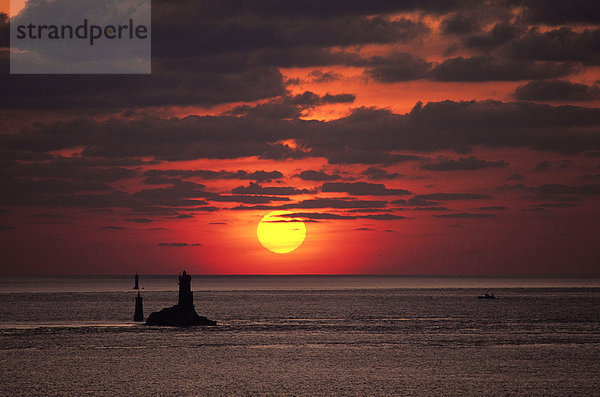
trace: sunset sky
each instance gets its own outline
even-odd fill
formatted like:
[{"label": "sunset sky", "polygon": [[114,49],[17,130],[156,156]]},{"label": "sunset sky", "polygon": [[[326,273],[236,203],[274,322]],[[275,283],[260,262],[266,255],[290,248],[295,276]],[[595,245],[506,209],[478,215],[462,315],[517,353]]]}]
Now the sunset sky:
[{"label": "sunset sky", "polygon": [[[600,258],[600,2],[591,0],[417,1],[312,0],[216,1],[162,0],[152,2],[152,75],[9,75],[8,1],[0,18],[0,274],[173,274],[185,269],[194,274],[599,274]],[[307,239],[291,253],[274,253],[261,246],[256,233],[259,220],[273,210],[288,210],[289,220],[304,220]]]}]

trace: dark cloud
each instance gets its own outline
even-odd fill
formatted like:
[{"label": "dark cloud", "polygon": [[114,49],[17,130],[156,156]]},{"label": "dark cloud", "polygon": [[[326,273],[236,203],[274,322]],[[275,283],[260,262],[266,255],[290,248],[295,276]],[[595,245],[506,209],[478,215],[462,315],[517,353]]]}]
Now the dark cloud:
[{"label": "dark cloud", "polygon": [[450,210],[449,208],[445,207],[438,206],[434,206],[432,207],[415,207],[414,210],[421,211],[446,211]]},{"label": "dark cloud", "polygon": [[540,63],[524,61],[518,56],[518,60],[509,60],[487,56],[478,56],[476,57],[466,58],[462,57],[448,58],[432,69],[431,75],[434,80],[441,81],[471,81],[475,82],[488,81],[513,81],[552,78],[562,77],[570,74],[576,70],[572,64]]},{"label": "dark cloud", "polygon": [[359,218],[363,219],[378,220],[395,220],[408,219],[405,217],[393,214],[389,214],[385,213],[387,214],[375,214],[360,216]]},{"label": "dark cloud", "polygon": [[467,158],[462,157],[457,160],[445,159],[438,160],[437,162],[426,162],[421,165],[421,170],[436,171],[446,171],[469,170],[478,170],[488,168],[504,168],[510,164],[503,160],[493,161],[488,161],[471,156]]},{"label": "dark cloud", "polygon": [[227,113],[238,116],[243,115],[254,117],[269,119],[290,119],[299,118],[304,110],[313,108],[320,105],[340,103],[352,103],[356,98],[354,94],[333,94],[327,93],[323,97],[309,91],[303,93],[292,96],[287,95],[277,98],[265,103],[258,104],[253,106],[247,105],[241,105],[236,107]]},{"label": "dark cloud", "polygon": [[0,12],[0,48],[5,48],[9,47],[10,43],[10,33],[8,19],[9,21],[8,15],[4,12]]},{"label": "dark cloud", "polygon": [[443,19],[441,23],[440,27],[443,33],[448,34],[454,34],[458,35],[470,33],[477,31],[479,27],[479,23],[478,19],[476,15],[470,15],[463,13],[457,13]]},{"label": "dark cloud", "polygon": [[109,225],[111,226],[106,226],[102,227],[102,229],[109,230],[123,230],[127,228],[121,226],[117,226]]},{"label": "dark cloud", "polygon": [[153,220],[148,218],[131,218],[125,220],[129,222],[142,223],[149,223],[153,222]]},{"label": "dark cloud", "polygon": [[372,166],[363,171],[361,174],[367,177],[372,180],[377,180],[392,179],[402,177],[403,175],[396,173],[390,173],[384,169],[378,167]]},{"label": "dark cloud", "polygon": [[214,194],[207,198],[207,200],[217,202],[229,202],[251,204],[265,204],[270,203],[274,201],[291,201],[288,197],[273,196],[257,195],[218,195]]},{"label": "dark cloud", "polygon": [[514,39],[518,38],[524,31],[524,26],[511,24],[505,22],[501,22],[494,25],[491,30],[485,32],[472,35],[465,40],[467,47],[482,49],[490,49],[505,43],[507,43]]},{"label": "dark cloud", "polygon": [[[534,27],[521,37],[508,43],[504,50],[508,54],[515,59],[523,60],[564,62],[566,61],[581,62],[589,64],[600,64],[600,29],[586,29],[581,32],[577,32],[567,27],[562,27],[558,29],[543,32]],[[559,77],[559,73],[553,76],[537,77],[531,78],[544,78]]]},{"label": "dark cloud", "polygon": [[303,213],[293,213],[280,215],[281,217],[296,218],[301,218],[317,220],[351,220],[358,219],[381,220],[396,220],[407,219],[404,217],[387,213],[383,214],[357,215],[345,215],[326,213]]},{"label": "dark cloud", "polygon": [[[223,159],[256,156],[260,158],[277,160],[322,157],[332,164],[390,164],[419,160],[418,156],[397,153],[404,151],[430,151],[478,146],[497,148],[516,147],[572,153],[583,151],[589,152],[600,149],[600,134],[592,128],[600,126],[600,110],[569,106],[554,106],[531,103],[504,103],[495,101],[461,102],[444,101],[416,105],[410,113],[403,115],[395,114],[388,110],[365,108],[354,109],[349,116],[334,121],[272,120],[268,122],[252,117],[215,116],[162,119],[149,117],[133,121],[118,119],[99,121],[81,118],[62,122],[40,123],[13,134],[0,136],[0,150],[22,153],[43,153],[66,149],[82,148],[82,158],[126,159],[131,158],[151,158],[155,160],[178,161],[202,159]],[[298,145],[292,148],[280,142],[294,139]],[[128,170],[119,172],[132,173]]]},{"label": "dark cloud", "polygon": [[210,15],[233,15],[258,14],[268,17],[303,17],[330,18],[334,16],[351,15],[370,15],[420,11],[436,14],[441,14],[466,9],[470,9],[483,2],[479,0],[409,0],[403,1],[385,0],[374,2],[366,2],[358,0],[332,0],[325,2],[318,0],[301,0],[291,3],[274,0],[269,0],[257,2],[249,2],[241,0],[210,1],[208,8],[204,3],[201,9],[205,12],[210,11]]},{"label": "dark cloud", "polygon": [[381,82],[389,83],[393,82],[415,80],[425,78],[431,68],[432,64],[416,56],[406,53],[393,53],[386,56],[375,56],[366,62],[367,69],[366,74],[375,80]]},{"label": "dark cloud", "polygon": [[165,187],[152,189],[143,189],[132,194],[132,198],[146,206],[151,205],[181,206],[185,207],[190,206],[198,206],[207,204],[206,200],[198,200],[198,198],[204,198],[211,195],[211,193],[204,191],[205,185],[189,182],[183,182],[179,181],[169,187]]},{"label": "dark cloud", "polygon": [[38,213],[30,215],[31,217],[38,218],[50,219],[63,218],[64,216],[56,214],[42,213]]},{"label": "dark cloud", "polygon": [[338,80],[342,78],[343,76],[335,72],[331,71],[325,72],[318,70],[314,70],[308,74],[311,76],[313,82],[323,83],[324,82],[330,82]]},{"label": "dark cloud", "polygon": [[259,182],[270,182],[282,178],[283,174],[278,171],[266,171],[262,170],[251,172],[243,170],[239,170],[235,172],[222,170],[218,171],[206,170],[149,170],[144,173],[145,176],[150,177],[188,178],[197,177],[208,180],[219,179],[229,179],[252,180]]},{"label": "dark cloud", "polygon": [[419,197],[413,197],[406,201],[404,201],[396,200],[391,203],[400,204],[404,204],[409,206],[422,207],[435,207],[439,205],[439,202],[421,198]]},{"label": "dark cloud", "polygon": [[544,194],[557,195],[570,195],[581,196],[596,195],[600,195],[600,184],[589,184],[583,185],[573,186],[562,184],[547,184],[531,189],[538,193]]},{"label": "dark cloud", "polygon": [[307,189],[299,189],[292,187],[264,187],[257,183],[250,182],[249,186],[240,186],[236,188],[232,189],[231,193],[248,195],[249,194],[254,195],[292,195],[307,194],[315,192]]},{"label": "dark cloud", "polygon": [[543,101],[587,101],[600,98],[600,88],[597,86],[590,86],[583,84],[574,83],[564,80],[537,80],[518,87],[512,95],[516,99],[520,100]]},{"label": "dark cloud", "polygon": [[513,173],[507,177],[507,180],[511,180],[520,181],[524,180],[526,178],[522,175],[517,173]]},{"label": "dark cloud", "polygon": [[306,170],[294,175],[303,180],[320,182],[325,181],[333,181],[342,179],[341,175],[333,174],[329,174],[323,171]]},{"label": "dark cloud", "polygon": [[178,248],[183,247],[187,247],[200,246],[203,244],[197,243],[193,243],[177,242],[173,242],[171,243],[160,243],[156,244],[159,246],[170,247]]},{"label": "dark cloud", "polygon": [[[137,176],[137,171],[127,168],[115,166],[109,166],[111,161],[90,160],[82,158],[70,158],[60,157],[53,158],[48,161],[32,162],[25,162],[21,158],[20,161],[7,161],[0,170],[0,178],[22,178],[39,180],[40,178],[48,180],[54,180],[57,184],[64,183],[77,183],[91,186],[96,183],[96,188],[91,190],[105,190],[109,189],[107,183],[128,179]],[[118,159],[114,163],[127,163]]]},{"label": "dark cloud", "polygon": [[490,199],[491,197],[487,195],[483,194],[467,193],[432,193],[430,194],[423,194],[414,196],[415,199],[429,200],[440,201],[468,200],[481,200]]},{"label": "dark cloud", "polygon": [[528,21],[534,23],[540,23],[552,25],[560,25],[570,23],[596,24],[600,23],[600,5],[597,1],[591,0],[578,1],[575,5],[571,0],[554,0],[550,7],[548,2],[544,0],[512,0],[511,3],[520,5],[525,7],[523,14]]},{"label": "dark cloud", "polygon": [[350,219],[350,220],[359,218],[357,216],[353,216],[336,214],[328,213],[310,213],[303,212],[299,213],[294,213],[278,215],[281,217],[288,218],[302,218],[303,220],[307,219],[312,220],[346,220]]},{"label": "dark cloud", "polygon": [[326,198],[317,198],[315,199],[307,199],[295,204],[288,204],[281,207],[283,209],[314,209],[327,208],[346,209],[369,208],[382,208],[387,205],[387,201],[373,200],[360,200],[348,199]]},{"label": "dark cloud", "polygon": [[16,228],[12,226],[6,225],[0,225],[0,231],[6,231],[15,230]]},{"label": "dark cloud", "polygon": [[438,218],[449,218],[456,219],[454,218],[471,219],[493,218],[494,218],[495,214],[473,213],[452,213],[454,214],[433,215],[431,216]]},{"label": "dark cloud", "polygon": [[489,206],[485,207],[480,207],[479,210],[496,211],[498,211],[507,210],[508,208],[504,206]]},{"label": "dark cloud", "polygon": [[322,191],[325,192],[347,193],[351,195],[376,195],[380,196],[385,195],[407,195],[412,193],[407,190],[401,189],[389,189],[383,184],[379,184],[363,182],[327,182],[322,185]]},{"label": "dark cloud", "polygon": [[600,174],[586,174],[584,175],[580,175],[578,178],[582,180],[589,181],[600,182]]},{"label": "dark cloud", "polygon": [[[211,106],[220,103],[240,101],[251,101],[279,96],[285,92],[282,76],[275,67],[251,67],[239,73],[189,72],[184,62],[176,66],[159,59],[153,59],[152,69],[153,73],[149,75],[55,75],[50,79],[43,75],[10,75],[6,73],[0,73],[0,83],[3,87],[4,100],[1,108],[8,109],[51,110],[59,112],[72,111],[98,113],[120,111],[125,108],[137,108],[149,106],[198,105]],[[0,64],[7,61],[0,59]]]},{"label": "dark cloud", "polygon": [[359,227],[361,228],[356,228],[352,230],[359,231],[374,231],[374,229],[365,227]]},{"label": "dark cloud", "polygon": [[533,171],[545,171],[551,169],[564,169],[568,168],[574,164],[574,161],[569,159],[560,159],[562,160],[555,161],[545,160],[539,163],[533,167]]},{"label": "dark cloud", "polygon": [[321,97],[321,104],[326,104],[347,103],[353,103],[356,98],[357,97],[353,94],[332,94],[326,93],[325,95]]}]

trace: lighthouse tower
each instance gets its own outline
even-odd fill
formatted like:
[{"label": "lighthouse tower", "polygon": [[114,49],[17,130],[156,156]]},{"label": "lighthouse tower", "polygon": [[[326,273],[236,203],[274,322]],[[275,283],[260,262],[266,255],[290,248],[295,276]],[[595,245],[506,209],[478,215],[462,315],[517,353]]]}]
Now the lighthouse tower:
[{"label": "lighthouse tower", "polygon": [[184,271],[179,277],[179,296],[178,305],[183,307],[190,308],[194,308],[193,299],[193,293],[191,290],[191,276]]},{"label": "lighthouse tower", "polygon": [[137,298],[136,296],[135,301],[135,308],[134,321],[142,321],[144,320],[143,309],[143,299],[138,290]]}]

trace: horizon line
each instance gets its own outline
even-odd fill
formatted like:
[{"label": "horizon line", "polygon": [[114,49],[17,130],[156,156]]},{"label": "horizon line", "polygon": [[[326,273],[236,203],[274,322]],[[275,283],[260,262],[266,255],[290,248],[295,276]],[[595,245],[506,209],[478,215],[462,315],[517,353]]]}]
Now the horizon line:
[{"label": "horizon line", "polygon": [[[570,274],[547,273],[541,274],[522,274],[518,273],[502,274],[427,274],[375,273],[299,273],[277,274],[206,274],[199,273],[197,274],[187,272],[192,276],[203,277],[334,277],[342,277],[346,276],[351,277],[430,277],[451,278],[455,277],[476,278],[497,278],[501,277],[512,278],[524,277],[533,278],[543,278],[541,277],[556,278],[564,277],[571,278],[600,278],[600,273]],[[139,273],[115,274],[8,274],[0,275],[0,277],[134,277],[136,274],[141,277],[172,277],[177,276],[181,273],[155,274],[145,274]]]}]

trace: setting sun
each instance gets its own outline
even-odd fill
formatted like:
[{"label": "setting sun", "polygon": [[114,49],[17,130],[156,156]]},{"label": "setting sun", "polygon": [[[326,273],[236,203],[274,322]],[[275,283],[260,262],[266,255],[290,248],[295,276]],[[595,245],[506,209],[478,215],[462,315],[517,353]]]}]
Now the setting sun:
[{"label": "setting sun", "polygon": [[272,211],[263,217],[257,227],[257,235],[258,239],[263,246],[269,250],[276,253],[283,254],[291,252],[298,248],[306,238],[306,228],[303,222],[295,218],[286,217],[285,215],[292,214],[288,211]]}]

